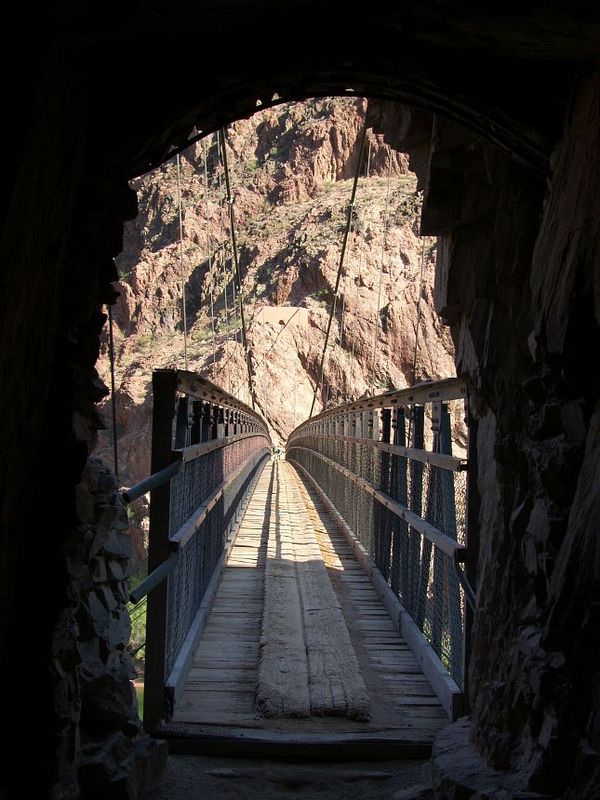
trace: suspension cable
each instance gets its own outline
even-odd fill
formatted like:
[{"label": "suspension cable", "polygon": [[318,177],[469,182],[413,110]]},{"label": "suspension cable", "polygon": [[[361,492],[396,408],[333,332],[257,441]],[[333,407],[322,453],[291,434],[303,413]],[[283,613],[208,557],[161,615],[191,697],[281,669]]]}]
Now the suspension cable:
[{"label": "suspension cable", "polygon": [[415,385],[416,375],[416,369],[418,353],[419,335],[420,324],[422,312],[421,310],[422,306],[422,299],[424,276],[424,263],[425,237],[422,237],[421,265],[420,272],[419,291],[417,305],[417,315],[415,335],[415,343],[413,359],[412,374],[412,385]]},{"label": "suspension cable", "polygon": [[[228,304],[227,295],[227,277],[225,247],[225,226],[222,213],[224,196],[222,197],[223,180],[220,170],[217,174],[217,180],[219,204],[219,219],[221,238],[221,242],[219,246],[220,262],[219,267],[222,271],[224,284],[223,295],[224,301],[225,323],[225,338],[223,342],[223,350],[224,354],[223,363],[219,370],[219,373],[223,371],[223,366],[225,374],[224,383],[229,393],[231,388],[231,360],[229,357],[229,341],[227,328],[229,324]],[[217,131],[215,135],[216,139],[217,162],[222,165],[221,146],[220,138]]]},{"label": "suspension cable", "polygon": [[182,308],[184,343],[184,367],[187,371],[187,319],[186,310],[185,287],[186,280],[184,266],[183,239],[182,204],[181,189],[180,162],[179,152],[176,157],[177,184],[178,202],[179,228],[179,248],[180,270]]},{"label": "suspension cable", "polygon": [[229,174],[226,150],[226,141],[224,129],[220,129],[219,134],[221,141],[221,145],[226,186],[227,200],[229,207],[230,227],[231,241],[235,271],[235,279],[237,283],[239,298],[242,344],[245,355],[247,367],[249,391],[252,407],[255,408],[255,397],[253,383],[252,367],[246,332],[242,284],[238,258],[236,237],[235,230],[235,219],[232,194],[231,194]]},{"label": "suspension cable", "polygon": [[[342,285],[342,305],[340,315],[340,337],[339,346],[343,351],[344,333],[344,326],[346,305],[347,285],[347,271],[344,269],[342,277],[343,278]],[[354,231],[355,223],[354,215],[353,214],[350,226],[349,237],[351,240]]]},{"label": "suspension cable", "polygon": [[[361,249],[358,266],[358,272],[356,282],[355,307],[355,312],[358,317],[359,293],[359,287],[362,276],[362,270],[364,258],[364,254],[362,248]],[[350,378],[350,386],[353,386],[354,380],[354,371],[356,344],[356,337],[354,337],[352,343],[351,369]],[[369,138],[368,144],[367,159],[366,178],[368,182],[370,176],[371,154],[371,141]]]},{"label": "suspension cable", "polygon": [[388,228],[391,175],[392,161],[391,152],[389,152],[389,158],[384,219],[384,227],[382,239],[377,300],[373,333],[372,357],[371,362],[371,394],[375,394],[375,363],[377,336],[379,331],[380,311],[381,295],[382,291],[383,269]]},{"label": "suspension cable", "polygon": [[[415,386],[416,374],[416,369],[418,354],[419,333],[421,316],[421,306],[424,278],[424,263],[425,237],[422,237],[421,263],[418,295],[417,304],[417,316],[415,332],[415,344],[413,357],[412,374],[412,378],[411,385]],[[409,417],[408,432],[408,447],[412,446],[413,421],[414,411],[414,405]]]},{"label": "suspension cable", "polygon": [[113,451],[115,476],[118,478],[119,474],[118,459],[117,427],[116,408],[115,385],[115,360],[114,351],[113,324],[112,307],[109,303],[107,306],[108,311],[109,333],[109,354],[111,382],[111,402],[112,424]]},{"label": "suspension cable", "polygon": [[214,308],[213,275],[212,243],[211,239],[209,220],[209,195],[208,162],[206,142],[203,138],[202,145],[204,167],[205,201],[207,240],[207,254],[209,281],[210,313],[211,327],[212,359],[214,369],[216,362],[215,328],[214,321]]},{"label": "suspension cable", "polygon": [[357,163],[353,183],[351,196],[348,208],[346,224],[344,232],[339,264],[336,277],[333,300],[327,326],[325,339],[320,364],[318,381],[315,385],[309,417],[309,420],[312,417],[316,400],[317,394],[323,382],[323,377],[325,360],[335,308],[336,301],[338,294],[344,259],[348,241],[350,228],[352,220],[359,176],[365,145],[367,125],[366,115],[361,135]]},{"label": "suspension cable", "polygon": [[[238,306],[236,292],[236,283],[235,278],[231,281],[232,295],[232,315],[233,335],[234,349],[238,341],[238,329],[240,332],[240,339],[242,338],[241,333],[241,316],[238,312]],[[236,396],[237,387],[236,390],[230,390],[233,395]],[[240,321],[238,325],[238,317]],[[242,383],[239,380],[238,383]]]}]

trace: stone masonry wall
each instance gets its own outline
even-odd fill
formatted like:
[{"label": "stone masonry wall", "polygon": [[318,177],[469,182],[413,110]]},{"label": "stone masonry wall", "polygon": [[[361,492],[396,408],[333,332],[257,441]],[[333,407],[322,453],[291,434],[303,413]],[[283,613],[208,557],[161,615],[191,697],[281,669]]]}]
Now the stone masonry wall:
[{"label": "stone masonry wall", "polygon": [[125,510],[117,492],[117,483],[113,475],[95,459],[89,459],[77,490],[77,506],[79,525],[69,550],[69,569],[73,594],[77,601],[75,619],[77,624],[79,658],[78,679],[81,704],[79,726],[81,761],[79,770],[80,790],[86,798],[128,797],[135,798],[160,775],[166,759],[166,745],[143,736],[137,713],[137,704],[131,680],[136,674],[126,648],[130,633],[130,623],[126,607],[132,550]]}]

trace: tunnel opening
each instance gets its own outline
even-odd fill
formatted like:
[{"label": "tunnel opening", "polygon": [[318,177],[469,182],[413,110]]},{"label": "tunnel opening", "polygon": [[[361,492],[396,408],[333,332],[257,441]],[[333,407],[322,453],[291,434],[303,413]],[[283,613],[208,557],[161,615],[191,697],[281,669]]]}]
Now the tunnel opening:
[{"label": "tunnel opening", "polygon": [[[254,366],[257,405],[280,444],[309,412],[337,266],[344,209],[348,202],[351,172],[361,176],[335,322],[337,326],[326,363],[327,373],[318,408],[454,373],[450,338],[435,322],[432,302],[435,239],[418,239],[420,197],[415,176],[408,172],[406,158],[384,144],[383,137],[371,133],[361,161],[355,155],[368,106],[364,99],[326,98],[299,105],[278,105],[274,113],[259,113],[228,131],[229,165],[235,200],[248,332]],[[120,463],[120,481],[126,490],[150,473],[151,369],[187,365],[249,403],[242,345],[236,331],[240,325],[231,255],[220,141],[215,135],[182,152],[181,156],[131,184],[139,196],[139,217],[125,229],[124,254],[117,261],[122,296],[113,313],[118,398],[116,459],[109,430],[100,434],[98,451],[107,467]],[[136,543],[132,589],[146,577],[149,495],[128,507],[129,531]],[[133,632],[128,648],[136,663],[138,703],[143,706],[147,596],[137,598],[130,610]],[[108,385],[110,378],[109,339],[105,334],[99,373]],[[431,450],[431,418],[423,431]],[[297,401],[303,379],[307,384],[306,399]],[[177,221],[179,201],[184,209],[180,230]],[[185,326],[181,285],[185,281]],[[105,414],[107,430],[111,427],[110,414]],[[269,370],[266,383],[261,369]]]}]

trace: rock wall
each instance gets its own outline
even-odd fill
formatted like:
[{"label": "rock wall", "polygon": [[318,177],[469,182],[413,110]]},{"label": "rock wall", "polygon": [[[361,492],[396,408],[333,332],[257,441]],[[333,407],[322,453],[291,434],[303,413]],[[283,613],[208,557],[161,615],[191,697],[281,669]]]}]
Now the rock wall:
[{"label": "rock wall", "polygon": [[[430,137],[422,115],[381,106],[372,113],[378,130],[400,149],[415,150],[411,163],[426,189],[422,222],[424,233],[441,235],[436,280],[436,300],[439,313],[451,322],[458,372],[472,382],[474,412],[478,420],[478,486],[481,503],[479,517],[470,527],[479,555],[477,566],[477,603],[470,668],[471,740],[492,766],[512,779],[497,784],[495,797],[526,789],[564,798],[592,798],[600,781],[598,666],[593,654],[599,631],[598,598],[600,555],[597,521],[600,510],[600,471],[598,439],[600,381],[588,358],[600,346],[600,209],[593,181],[598,159],[600,77],[588,78],[575,94],[563,135],[552,156],[548,182],[516,166],[507,155],[455,125],[435,118],[429,123]],[[440,748],[446,772],[470,757],[467,749],[447,739]],[[450,797],[448,775],[438,781],[439,797]],[[462,772],[463,797],[474,796],[482,787],[465,784]],[[454,748],[454,762],[446,756]]]},{"label": "rock wall", "polygon": [[[4,711],[11,730],[5,738],[0,792],[9,799],[29,794],[54,800],[117,796],[137,800],[155,764],[159,772],[164,753],[139,732],[125,648],[127,637],[126,599],[129,555],[113,479],[98,462],[86,465],[102,423],[95,405],[108,391],[96,373],[100,333],[107,318],[101,308],[116,299],[112,284],[117,277],[113,257],[122,249],[123,223],[136,214],[135,196],[124,181],[90,173],[72,80],[58,68],[45,75],[39,103],[31,109],[33,140],[27,145],[2,242],[1,333],[0,369],[4,378],[0,413],[6,432],[0,440],[4,470],[2,485],[0,641]],[[100,768],[98,754],[110,756]],[[32,764],[22,766],[28,753]]]},{"label": "rock wall", "polygon": [[[102,799],[109,797],[140,798],[161,774],[166,764],[167,742],[151,740],[143,734],[137,711],[137,698],[131,681],[137,674],[127,649],[131,627],[126,607],[132,563],[132,548],[127,519],[114,475],[93,458],[87,463],[77,490],[77,511],[79,524],[68,549],[68,564],[77,630],[78,692],[80,701],[78,725],[72,727],[79,735],[80,762],[78,775],[80,791],[85,797]],[[65,704],[64,714],[73,713],[74,706]]]}]

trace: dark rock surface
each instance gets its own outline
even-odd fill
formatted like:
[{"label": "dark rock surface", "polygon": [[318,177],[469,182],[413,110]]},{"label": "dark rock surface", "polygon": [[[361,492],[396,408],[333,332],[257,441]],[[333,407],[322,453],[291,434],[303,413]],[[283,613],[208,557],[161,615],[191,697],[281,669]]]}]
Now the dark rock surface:
[{"label": "dark rock surface", "polygon": [[598,752],[598,667],[593,654],[599,631],[598,607],[600,484],[598,425],[600,382],[587,357],[600,348],[599,279],[600,208],[589,178],[597,169],[600,122],[597,114],[600,80],[597,76],[584,81],[573,99],[562,137],[551,158],[552,178],[546,182],[511,162],[503,153],[452,123],[434,120],[426,159],[422,116],[373,106],[372,113],[380,130],[399,148],[416,149],[415,167],[426,190],[422,227],[426,233],[440,235],[435,293],[440,314],[451,322],[459,374],[470,378],[474,412],[478,419],[479,557],[477,567],[478,599],[470,671],[471,735],[478,752],[494,767],[511,773],[518,789],[568,797],[592,797],[589,786],[600,785],[600,760]]}]

